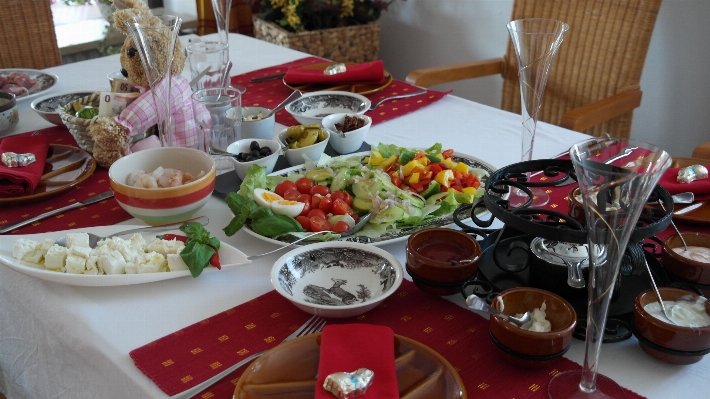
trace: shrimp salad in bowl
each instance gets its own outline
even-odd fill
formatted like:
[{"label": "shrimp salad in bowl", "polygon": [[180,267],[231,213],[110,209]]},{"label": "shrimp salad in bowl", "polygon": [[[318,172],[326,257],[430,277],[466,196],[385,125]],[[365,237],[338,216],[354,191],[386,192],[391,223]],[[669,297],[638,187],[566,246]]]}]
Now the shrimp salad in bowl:
[{"label": "shrimp salad in bowl", "polygon": [[143,170],[137,170],[129,174],[126,180],[126,184],[132,187],[152,189],[157,188],[162,188],[177,187],[191,182],[204,176],[206,172],[200,171],[196,176],[188,172],[184,172],[178,169],[166,168],[160,166],[151,172],[146,172]]}]

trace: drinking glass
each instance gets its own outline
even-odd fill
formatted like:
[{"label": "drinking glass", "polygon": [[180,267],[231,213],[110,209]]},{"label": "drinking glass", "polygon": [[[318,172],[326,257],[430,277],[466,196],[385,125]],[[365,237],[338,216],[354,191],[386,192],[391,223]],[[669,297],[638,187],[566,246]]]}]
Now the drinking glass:
[{"label": "drinking glass", "polygon": [[150,88],[155,106],[155,110],[158,121],[159,138],[162,146],[174,146],[175,142],[171,111],[171,103],[172,67],[175,44],[182,20],[178,17],[171,15],[157,15],[163,24],[156,26],[147,26],[135,20],[126,23],[127,29],[138,49]]},{"label": "drinking glass", "polygon": [[[624,398],[625,394],[622,388],[609,378],[597,374],[599,356],[610,302],[619,270],[620,264],[630,236],[636,225],[640,214],[650,194],[671,162],[669,154],[654,145],[627,139],[602,139],[606,147],[600,152],[594,141],[587,141],[571,146],[570,155],[579,182],[585,214],[589,248],[604,247],[604,251],[590,251],[587,324],[585,343],[585,358],[582,370],[564,372],[555,376],[548,385],[549,398]],[[602,161],[617,156],[617,160],[611,163]],[[633,151],[630,156],[623,155],[629,150]],[[607,254],[605,258],[598,254]]]},{"label": "drinking glass", "polygon": [[228,71],[229,56],[228,45],[225,43],[214,41],[209,41],[205,42],[197,42],[189,44],[186,49],[191,73],[191,78],[194,82],[192,87],[194,91],[211,87],[222,87],[226,85],[224,78]]},{"label": "drinking glass", "polygon": [[[558,20],[533,18],[511,21],[507,26],[516,54],[521,98],[522,118],[522,134],[521,161],[528,161],[532,160],[535,132],[543,95],[553,61],[566,33],[569,29],[569,25]],[[533,193],[533,201],[532,206],[541,206],[549,202],[549,195],[541,188],[529,188]],[[523,190],[513,189],[509,198],[510,204],[525,203],[529,198]]]},{"label": "drinking glass", "polygon": [[[241,91],[235,87],[223,87],[207,88],[196,91],[191,97],[198,134],[205,144],[204,150],[209,153],[212,148],[227,152],[227,147],[241,137],[242,110],[241,103]],[[226,157],[213,155],[217,165],[218,173],[228,171],[234,164]]]}]

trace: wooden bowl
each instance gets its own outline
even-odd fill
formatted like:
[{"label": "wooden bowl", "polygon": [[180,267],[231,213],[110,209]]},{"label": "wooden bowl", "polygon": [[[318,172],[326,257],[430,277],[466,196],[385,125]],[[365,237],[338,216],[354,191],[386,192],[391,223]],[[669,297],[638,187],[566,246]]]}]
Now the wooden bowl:
[{"label": "wooden bowl", "polygon": [[546,303],[546,318],[551,324],[551,332],[538,332],[525,330],[512,324],[497,316],[490,315],[490,335],[493,341],[498,347],[507,361],[518,366],[534,368],[547,366],[555,361],[565,353],[569,347],[577,321],[577,315],[573,307],[565,300],[559,296],[548,291],[526,287],[520,287],[504,291],[494,298],[492,305],[495,309],[500,310],[500,304],[498,298],[502,298],[503,304],[503,313],[514,316],[541,307],[542,303]]},{"label": "wooden bowl", "polygon": [[[642,349],[653,358],[671,364],[692,364],[700,361],[706,353],[710,351],[710,326],[694,328],[674,325],[656,318],[644,310],[644,306],[658,300],[653,290],[648,290],[641,293],[636,297],[634,305],[634,332]],[[664,301],[673,301],[682,296],[689,295],[697,297],[694,293],[680,289],[660,287],[659,292]],[[706,312],[710,315],[710,302],[705,303]]]},{"label": "wooden bowl", "polygon": [[[416,286],[426,292],[438,295],[451,295],[459,293],[463,284],[476,274],[482,250],[477,241],[461,231],[444,228],[427,228],[414,233],[408,238],[406,246],[406,264],[407,270]],[[459,261],[464,260],[471,260],[468,262],[452,265],[451,260]]]}]

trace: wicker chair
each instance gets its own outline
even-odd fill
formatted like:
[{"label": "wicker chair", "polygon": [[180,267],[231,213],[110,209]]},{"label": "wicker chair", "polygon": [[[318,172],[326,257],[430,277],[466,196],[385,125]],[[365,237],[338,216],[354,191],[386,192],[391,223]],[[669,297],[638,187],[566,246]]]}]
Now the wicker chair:
[{"label": "wicker chair", "polygon": [[62,61],[57,42],[50,4],[50,0],[2,0],[3,20],[0,26],[0,68],[20,68],[41,69],[61,65]]},{"label": "wicker chair", "polygon": [[[526,18],[549,18],[563,21],[571,25],[554,62],[544,95],[539,120],[559,125],[569,129],[597,136],[607,133],[615,137],[630,137],[632,110],[640,105],[642,93],[639,84],[652,32],[662,0],[515,0],[511,20]],[[502,109],[516,113],[521,113],[521,103],[515,53],[512,44],[508,39],[507,53],[503,58],[416,70],[411,72],[406,78],[407,82],[424,87],[465,79],[498,74],[503,76]]]}]

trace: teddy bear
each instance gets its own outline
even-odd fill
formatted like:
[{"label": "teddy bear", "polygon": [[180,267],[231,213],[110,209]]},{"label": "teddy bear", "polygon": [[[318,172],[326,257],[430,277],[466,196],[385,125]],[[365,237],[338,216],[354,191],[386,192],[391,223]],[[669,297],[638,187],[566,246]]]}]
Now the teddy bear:
[{"label": "teddy bear", "polygon": [[[161,143],[155,135],[150,135],[144,139],[132,144],[130,138],[140,134],[158,123],[156,108],[140,53],[140,47],[135,43],[126,26],[126,22],[137,22],[144,26],[159,26],[163,23],[159,18],[153,15],[147,5],[141,0],[113,0],[117,10],[114,14],[114,27],[127,35],[120,52],[121,74],[142,94],[115,117],[99,117],[94,120],[89,129],[89,134],[94,141],[93,155],[99,165],[106,168],[122,156],[147,148],[159,147]],[[178,38],[173,54],[170,110],[172,118],[171,125],[173,129],[174,145],[186,147],[195,147],[197,143],[197,134],[191,101],[192,90],[187,79],[181,75],[185,62],[185,53]],[[157,48],[151,49],[151,53],[160,55],[152,61],[157,65],[167,65],[168,52],[160,49],[159,44],[150,40],[150,44],[155,44]]]}]

